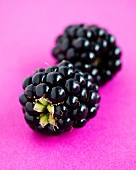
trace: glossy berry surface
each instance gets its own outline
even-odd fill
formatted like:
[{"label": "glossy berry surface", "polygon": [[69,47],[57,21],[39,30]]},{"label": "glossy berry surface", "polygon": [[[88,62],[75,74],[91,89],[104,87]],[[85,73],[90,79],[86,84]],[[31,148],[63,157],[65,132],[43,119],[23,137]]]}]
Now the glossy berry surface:
[{"label": "glossy berry surface", "polygon": [[57,59],[57,63],[63,60],[67,60],[71,62],[77,69],[83,71],[83,72],[87,72],[92,75],[96,84],[101,85],[102,85],[113,77],[115,73],[119,71],[121,67],[121,61],[120,59],[121,55],[121,51],[119,47],[117,46],[116,41],[113,35],[112,35],[106,30],[102,28],[95,25],[90,25],[79,24],[75,25],[71,25],[65,28],[64,33],[57,38],[56,41],[56,45],[53,49],[52,52],[53,56]]},{"label": "glossy berry surface", "polygon": [[[79,127],[83,127],[87,121],[95,116],[97,112],[100,100],[100,96],[98,92],[98,87],[95,83],[94,85],[92,76],[88,73],[83,73],[74,68],[73,64],[68,61],[64,61],[54,66],[49,67],[46,69],[41,69],[35,72],[30,81],[30,77],[26,79],[23,84],[24,92],[20,95],[19,99],[23,109],[24,117],[26,122],[30,127],[32,129],[38,132],[51,135],[59,135],[65,131],[71,131],[74,127],[78,128]],[[65,49],[63,46],[63,50]]]},{"label": "glossy berry surface", "polygon": [[42,97],[43,96],[48,97],[50,93],[50,90],[49,86],[48,86],[44,83],[40,83],[42,84],[38,84],[35,89],[36,95],[38,98]]},{"label": "glossy berry surface", "polygon": [[23,86],[24,89],[29,85],[32,83],[32,78],[33,77],[29,76],[24,80],[22,87]]},{"label": "glossy berry surface", "polygon": [[66,97],[65,91],[62,87],[58,86],[54,87],[53,87],[51,91],[50,97],[49,98],[52,102],[53,103],[59,103],[64,101],[65,99],[65,95]]}]

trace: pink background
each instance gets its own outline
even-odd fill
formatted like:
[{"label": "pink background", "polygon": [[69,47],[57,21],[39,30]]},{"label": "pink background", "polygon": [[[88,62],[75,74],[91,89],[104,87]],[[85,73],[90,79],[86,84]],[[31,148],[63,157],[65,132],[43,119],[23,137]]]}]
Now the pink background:
[{"label": "pink background", "polygon": [[[58,169],[67,170],[78,170],[82,169],[89,170],[111,170],[115,169],[122,170],[132,170],[136,169],[136,78],[136,1],[132,0],[117,1],[113,0],[96,0],[94,1],[88,0],[20,0],[1,0],[0,3],[0,170],[46,170]],[[54,44],[55,37],[62,31],[64,27],[71,23],[81,23],[79,22],[91,23],[95,23],[110,30],[110,32],[115,34],[118,39],[118,44],[122,47],[123,51],[122,59],[123,61],[123,70],[115,76],[113,80],[100,89],[102,99],[100,108],[97,117],[91,121],[83,128],[74,130],[70,133],[65,133],[64,135],[56,137],[49,137],[38,134],[29,129],[24,120],[20,105],[18,101],[18,97],[23,90],[21,86],[23,79],[38,67],[45,67],[44,63],[45,61],[52,65],[54,64],[54,60],[51,56],[50,51]]]}]

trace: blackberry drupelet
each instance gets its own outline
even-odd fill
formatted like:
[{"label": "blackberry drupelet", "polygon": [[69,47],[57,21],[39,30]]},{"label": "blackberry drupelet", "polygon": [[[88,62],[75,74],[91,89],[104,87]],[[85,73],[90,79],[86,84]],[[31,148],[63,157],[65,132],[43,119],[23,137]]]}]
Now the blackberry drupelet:
[{"label": "blackberry drupelet", "polygon": [[100,100],[100,96],[98,92],[98,86],[92,83],[92,76],[87,73],[83,73],[80,71],[75,70],[73,65],[68,61],[63,61],[55,66],[48,67],[47,69],[40,69],[35,72],[34,75],[25,79],[23,84],[24,92],[20,96],[20,101],[24,113],[24,117],[26,122],[30,127],[32,129],[42,133],[53,135],[58,135],[65,131],[70,131],[74,127],[81,127],[85,125],[87,121],[95,116],[97,111]]},{"label": "blackberry drupelet", "polygon": [[78,25],[72,25],[65,28],[64,34],[61,35],[57,37],[56,41],[56,45],[53,49],[52,52],[53,56],[57,59],[57,63],[63,60],[67,60],[71,62],[76,68],[84,72],[88,72],[93,76],[95,83],[99,85],[103,85],[106,82],[111,79],[116,72],[120,70],[121,66],[121,62],[120,58],[121,56],[121,52],[120,48],[116,44],[114,36],[107,32],[106,30],[95,25],[76,24]]}]

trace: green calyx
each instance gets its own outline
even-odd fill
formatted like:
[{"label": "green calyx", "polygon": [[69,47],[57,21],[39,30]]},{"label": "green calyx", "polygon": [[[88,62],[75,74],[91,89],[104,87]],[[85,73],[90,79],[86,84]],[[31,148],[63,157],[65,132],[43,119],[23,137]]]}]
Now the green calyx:
[{"label": "green calyx", "polygon": [[39,122],[40,124],[43,128],[49,123],[55,126],[54,111],[54,106],[50,104],[47,100],[48,99],[46,99],[42,97],[43,98],[41,98],[37,100],[36,101],[34,108],[35,111],[40,112],[41,112],[40,116],[40,120]]},{"label": "green calyx", "polygon": [[44,126],[45,126],[49,123],[48,120],[49,115],[48,114],[44,115],[44,114],[40,116],[40,122],[39,122],[42,127],[44,128]]},{"label": "green calyx", "polygon": [[39,99],[39,102],[45,106],[49,105],[48,104],[47,100],[46,99],[42,97],[42,98]]},{"label": "green calyx", "polygon": [[44,112],[46,108],[43,104],[39,103],[36,103],[34,107],[34,110],[38,112]]},{"label": "green calyx", "polygon": [[55,120],[52,114],[48,113],[46,114],[41,114],[40,117],[40,123],[39,121],[40,124],[43,128],[49,123],[53,125],[54,127],[56,124]]},{"label": "green calyx", "polygon": [[54,113],[54,106],[50,104],[47,100],[48,99],[46,99],[42,97],[43,98],[41,98],[37,100],[36,101],[34,108],[35,111],[40,112],[45,112],[43,111],[48,110],[49,113]]},{"label": "green calyx", "polygon": [[93,65],[97,67],[101,62],[102,61],[100,57],[97,57]]},{"label": "green calyx", "polygon": [[48,109],[49,113],[52,113],[53,115],[54,111],[54,106],[50,104],[47,105],[47,111]]},{"label": "green calyx", "polygon": [[55,120],[51,114],[49,114],[48,120],[50,124],[54,125],[55,127]]}]

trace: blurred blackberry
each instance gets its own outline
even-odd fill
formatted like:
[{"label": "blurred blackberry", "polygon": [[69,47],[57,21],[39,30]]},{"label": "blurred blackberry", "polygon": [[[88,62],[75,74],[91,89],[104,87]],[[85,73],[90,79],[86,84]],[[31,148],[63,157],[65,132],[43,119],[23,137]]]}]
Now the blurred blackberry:
[{"label": "blurred blackberry", "polygon": [[89,26],[82,24],[78,25],[73,25],[66,27],[64,33],[56,38],[56,45],[53,49],[52,52],[53,56],[57,59],[57,63],[63,60],[67,60],[71,62],[78,69],[84,72],[89,72],[93,77],[95,81],[98,85],[102,85],[107,81],[111,79],[116,72],[120,70],[121,66],[121,61],[120,59],[121,55],[121,51],[119,47],[116,44],[114,36],[107,32],[106,30],[95,25],[89,25]]},{"label": "blurred blackberry", "polygon": [[46,133],[52,135],[59,135],[64,131],[68,131],[75,127],[81,127],[85,125],[87,121],[95,116],[98,109],[98,105],[100,101],[100,96],[98,93],[98,86],[92,83],[92,76],[87,73],[83,73],[80,71],[76,71],[71,63],[67,61],[63,61],[57,65],[49,67],[45,69],[39,69],[35,72],[33,76],[30,76],[25,79],[23,84],[24,92],[20,96],[20,102],[23,108],[24,116],[27,123],[32,129],[42,133]]}]

